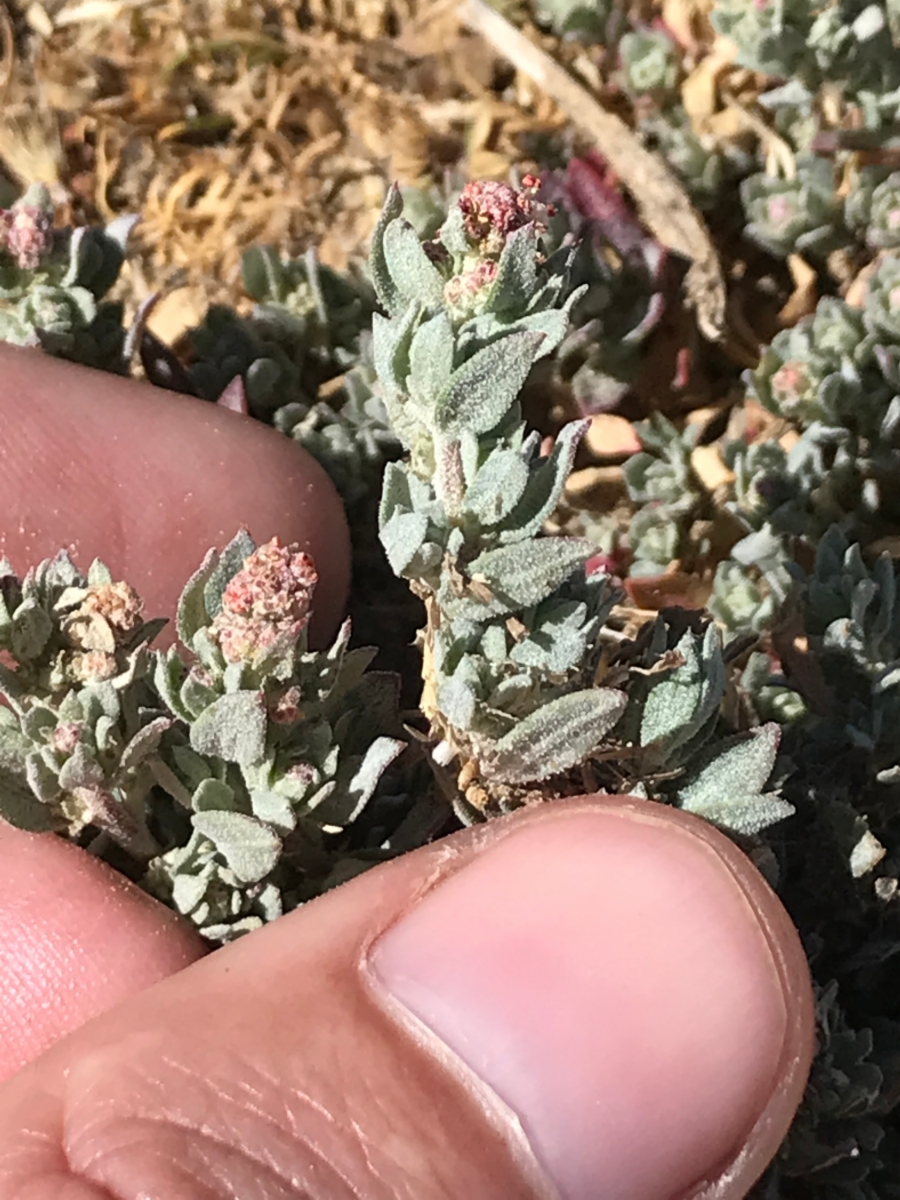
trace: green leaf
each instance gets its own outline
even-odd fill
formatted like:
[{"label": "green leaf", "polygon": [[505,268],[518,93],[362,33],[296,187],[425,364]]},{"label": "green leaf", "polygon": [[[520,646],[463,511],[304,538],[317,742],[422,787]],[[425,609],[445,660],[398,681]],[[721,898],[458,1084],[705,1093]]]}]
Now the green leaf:
[{"label": "green leaf", "polygon": [[453,373],[449,385],[436,404],[434,418],[437,427],[447,433],[458,433],[465,429],[476,434],[488,432],[500,422],[515,401],[529,373],[543,339],[543,335],[532,333],[517,333],[500,339],[475,353]]},{"label": "green leaf", "polygon": [[533,297],[537,281],[537,233],[535,224],[531,222],[510,234],[505,243],[500,257],[496,276],[488,302],[488,309],[498,313],[515,313],[524,311]]},{"label": "green leaf", "polygon": [[520,454],[515,450],[499,448],[493,450],[480,468],[464,496],[465,509],[484,526],[494,526],[506,517],[518,502],[524,492],[529,476],[528,469]]},{"label": "green leaf", "polygon": [[607,687],[577,691],[551,701],[525,718],[495,744],[490,757],[480,765],[485,778],[513,784],[539,781],[566,770],[584,760],[616,723],[626,707],[627,697],[623,693]]},{"label": "green leaf", "polygon": [[515,608],[524,608],[538,603],[554,591],[585,563],[592,550],[592,544],[586,539],[554,537],[521,542],[484,552],[472,562],[469,569],[472,578],[486,583],[496,598]]},{"label": "green leaf", "polygon": [[644,705],[640,733],[641,746],[657,743],[671,753],[677,747],[686,745],[690,740],[704,733],[704,728],[715,716],[724,694],[725,672],[718,630],[711,622],[707,627],[702,640],[688,629],[676,648],[685,661],[666,676],[659,676],[653,681]]},{"label": "green leaf", "polygon": [[191,798],[191,806],[195,812],[214,811],[232,811],[235,806],[235,794],[233,789],[222,781],[212,778],[206,778],[196,787]]},{"label": "green leaf", "polygon": [[51,635],[53,628],[53,623],[48,613],[34,600],[22,601],[13,615],[10,641],[12,653],[17,660],[26,661],[36,658],[41,654]]},{"label": "green leaf", "polygon": [[209,623],[209,619],[204,600],[204,588],[215,566],[216,554],[211,548],[205,556],[200,566],[187,581],[178,602],[176,616],[176,627],[179,639],[186,647],[191,648],[195,634],[201,628]]},{"label": "green leaf", "polygon": [[369,267],[378,300],[389,314],[394,314],[403,306],[399,290],[391,274],[386,260],[384,243],[386,230],[403,212],[403,201],[399,189],[395,183],[389,190],[381,213],[374,229],[369,258]]},{"label": "green leaf", "polygon": [[281,839],[270,828],[251,816],[226,811],[208,811],[194,814],[192,818],[192,824],[197,832],[211,841],[238,878],[247,883],[258,882],[271,872],[278,863],[282,846]]},{"label": "green leaf", "polygon": [[414,335],[410,347],[410,370],[407,385],[412,395],[430,409],[448,384],[453,369],[454,344],[452,328],[446,313],[441,312],[419,326]]},{"label": "green leaf", "polygon": [[680,807],[733,832],[748,836],[793,813],[793,807],[779,797],[761,794],[774,766],[781,734],[780,726],[773,722],[720,743],[703,755],[701,760],[678,790],[677,799]]},{"label": "green leaf", "polygon": [[173,718],[161,716],[152,720],[135,734],[122,752],[119,762],[119,771],[126,771],[134,768],[156,751],[163,735],[174,723]]},{"label": "green leaf", "polygon": [[214,618],[221,610],[223,593],[229,581],[243,567],[244,561],[258,548],[247,530],[242,528],[232,540],[228,543],[217,557],[215,564],[206,581],[203,593],[205,607],[210,619]]},{"label": "green leaf", "polygon": [[590,424],[588,419],[568,423],[559,433],[549,458],[532,471],[521,497],[504,522],[500,540],[507,543],[535,535],[554,511],[560,499],[580,442]]},{"label": "green leaf", "polygon": [[190,728],[190,746],[200,754],[214,755],[228,762],[251,765],[262,760],[265,754],[266,714],[264,698],[260,692],[245,690],[222,696],[201,713]]},{"label": "green leaf", "polygon": [[435,265],[429,260],[413,227],[403,217],[399,217],[386,226],[383,241],[384,258],[401,302],[416,301],[430,307],[442,304],[444,282]]},{"label": "green leaf", "polygon": [[397,575],[401,575],[413,560],[421,548],[428,532],[428,518],[423,514],[414,512],[406,513],[396,512],[381,530],[379,536],[391,567]]}]

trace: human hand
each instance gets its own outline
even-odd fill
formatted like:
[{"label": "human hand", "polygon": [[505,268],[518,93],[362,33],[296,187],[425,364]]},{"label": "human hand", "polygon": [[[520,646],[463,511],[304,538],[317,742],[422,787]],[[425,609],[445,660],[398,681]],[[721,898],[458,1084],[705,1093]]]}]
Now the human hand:
[{"label": "human hand", "polygon": [[[55,839],[0,829],[0,1078],[0,1200],[103,1200],[309,1197],[313,1200],[561,1197],[565,1200],[674,1200],[689,1196],[742,1197],[775,1151],[802,1092],[811,1051],[813,1007],[800,943],[778,902],[743,855],[713,829],[682,813],[637,801],[594,798],[549,805],[472,830],[377,868],[265,929],[207,957],[190,929],[97,861]],[[319,628],[339,618],[347,577],[347,541],[336,500],[319,470],[289,441],[231,413],[0,347],[6,436],[0,467],[0,538],[18,568],[78,539],[74,552],[85,561],[98,554],[146,595],[148,612],[171,612],[179,587],[210,544],[225,542],[242,523],[260,541],[276,533],[309,549],[320,567]]]}]

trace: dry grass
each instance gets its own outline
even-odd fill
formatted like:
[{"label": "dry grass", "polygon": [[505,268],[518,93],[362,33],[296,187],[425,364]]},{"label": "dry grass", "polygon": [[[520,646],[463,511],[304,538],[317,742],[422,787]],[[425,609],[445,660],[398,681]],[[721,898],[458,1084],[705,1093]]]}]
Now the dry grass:
[{"label": "dry grass", "polygon": [[272,242],[294,253],[315,242],[324,261],[339,267],[362,254],[390,177],[414,184],[460,165],[469,173],[503,176],[522,154],[516,136],[523,130],[559,128],[561,120],[548,100],[514,84],[513,76],[480,41],[461,31],[451,12],[419,9],[417,0],[310,0],[305,4],[212,0],[74,0],[26,3],[4,9],[3,116],[0,126],[0,163],[17,186],[39,180],[50,184],[66,219],[94,220],[133,210],[142,216],[125,286],[133,304],[152,291],[175,292],[156,315],[170,334],[200,314],[208,301],[236,301],[240,251],[251,242]]}]

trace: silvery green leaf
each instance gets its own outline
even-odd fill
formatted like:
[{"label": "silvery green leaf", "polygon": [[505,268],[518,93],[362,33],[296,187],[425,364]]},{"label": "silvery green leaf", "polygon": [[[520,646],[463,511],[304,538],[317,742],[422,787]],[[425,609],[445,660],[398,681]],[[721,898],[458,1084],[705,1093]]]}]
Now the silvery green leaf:
[{"label": "silvery green leaf", "polygon": [[409,373],[409,355],[413,332],[419,320],[422,307],[416,302],[411,302],[402,312],[401,316],[389,320],[376,313],[373,318],[372,341],[372,350],[375,368],[381,386],[396,394],[403,394],[406,378]]},{"label": "silvery green leaf", "polygon": [[11,650],[16,659],[26,661],[38,657],[46,645],[53,629],[53,623],[48,613],[34,600],[26,600],[21,603],[13,614],[10,641]]},{"label": "silvery green leaf", "polygon": [[476,708],[477,696],[471,685],[464,679],[454,676],[440,682],[437,695],[438,705],[443,715],[450,724],[460,730],[470,730]]},{"label": "silvery green leaf", "polygon": [[[38,743],[44,740],[43,733],[54,729],[60,719],[55,711],[36,703],[21,720],[7,728],[0,729],[0,764],[9,765],[4,746],[9,746],[11,750],[15,747],[32,741]],[[4,715],[10,711],[3,709]]]},{"label": "silvery green leaf", "polygon": [[748,834],[754,833],[792,813],[794,809],[788,803],[774,796],[760,794],[770,775],[775,762],[781,733],[780,725],[773,722],[720,743],[705,753],[678,790],[677,796],[680,807],[737,833]]},{"label": "silvery green leaf", "polygon": [[584,565],[591,552],[592,544],[585,539],[554,537],[512,544],[482,553],[470,565],[470,576],[486,583],[496,598],[516,608],[524,608],[539,603]]},{"label": "silvery green leaf", "polygon": [[176,875],[172,882],[172,902],[177,912],[186,916],[194,912],[203,900],[210,881],[203,875],[192,875],[185,872]]},{"label": "silvery green leaf", "polygon": [[414,511],[426,511],[435,501],[434,491],[430,485],[412,473],[407,465],[401,462],[391,462],[386,465],[383,478],[382,493],[379,509],[379,525],[383,526],[398,509],[405,512]]},{"label": "silvery green leaf", "polygon": [[441,226],[440,240],[442,244],[451,255],[465,254],[470,248],[465,227],[464,215],[458,205],[453,204]]},{"label": "silvery green leaf", "polygon": [[530,222],[508,236],[499,259],[496,277],[488,302],[489,309],[498,313],[520,313],[526,308],[534,293],[537,280],[537,231],[534,223]]},{"label": "silvery green leaf", "polygon": [[403,202],[399,189],[396,185],[392,185],[387,194],[384,206],[374,229],[369,258],[369,268],[378,300],[389,314],[395,314],[402,306],[399,290],[392,276],[386,260],[384,242],[386,230],[403,212]]},{"label": "silvery green leaf", "polygon": [[157,651],[154,655],[153,682],[155,688],[166,707],[178,717],[189,722],[195,714],[184,707],[180,698],[180,691],[186,675],[186,669],[174,646],[165,651]]},{"label": "silvery green leaf", "polygon": [[188,714],[190,718],[196,717],[217,698],[218,693],[214,688],[203,683],[197,671],[188,671],[183,683],[178,693],[179,705],[178,711],[180,715]]},{"label": "silvery green leaf", "polygon": [[202,625],[193,636],[191,647],[190,647],[201,663],[215,677],[224,670],[225,661],[217,644],[211,636],[208,627]]},{"label": "silvery green leaf", "polygon": [[481,641],[481,652],[489,662],[502,662],[506,659],[509,652],[508,647],[508,635],[505,626],[500,624],[491,624],[486,628]]},{"label": "silvery green leaf", "polygon": [[411,563],[422,546],[428,531],[428,518],[423,514],[415,512],[408,513],[395,513],[381,530],[379,536],[391,567],[397,575],[401,575]]},{"label": "silvery green leaf", "polygon": [[445,312],[441,311],[418,327],[412,339],[409,356],[410,371],[407,383],[411,394],[428,407],[432,407],[449,382],[453,367],[454,345],[453,334],[449,319]]},{"label": "silvery green leaf", "polygon": [[73,752],[60,769],[58,778],[59,786],[66,791],[70,791],[76,787],[102,786],[105,781],[104,773],[100,765],[83,743],[79,743]]},{"label": "silvery green leaf", "polygon": [[310,801],[310,810],[314,807],[317,821],[322,823],[325,829],[340,829],[356,820],[373,794],[384,771],[406,746],[401,740],[385,737],[377,737],[371,744],[349,780],[345,783],[340,780],[327,799],[316,803]]},{"label": "silvery green leaf", "polygon": [[191,806],[195,812],[212,811],[219,810],[230,811],[234,810],[236,797],[232,788],[222,781],[212,778],[206,778],[194,790],[191,800]]},{"label": "silvery green leaf", "polygon": [[654,679],[644,705],[640,734],[641,745],[660,744],[670,751],[699,734],[718,710],[725,689],[725,673],[717,628],[710,622],[702,641],[688,629],[676,648],[685,661],[669,674]]},{"label": "silvery green leaf", "polygon": [[759,794],[751,796],[744,795],[734,798],[723,797],[716,801],[711,801],[698,810],[684,805],[685,810],[693,812],[721,828],[743,836],[750,836],[792,815],[796,809],[786,801],[772,794]]},{"label": "silvery green leaf", "polygon": [[62,790],[56,773],[44,761],[39,752],[33,752],[26,758],[25,769],[26,779],[30,788],[39,801],[45,804],[51,804],[58,799]]},{"label": "silvery green leaf", "polygon": [[291,831],[296,827],[297,819],[288,797],[281,793],[271,790],[253,789],[250,793],[250,797],[253,814],[256,818],[274,827],[285,834]]},{"label": "silvery green leaf", "polygon": [[90,565],[87,576],[87,581],[89,586],[97,586],[111,584],[113,581],[112,575],[109,569],[99,558],[95,558]]},{"label": "silvery green leaf", "polygon": [[282,848],[281,839],[268,827],[251,816],[238,813],[218,811],[208,811],[194,814],[192,824],[197,832],[211,841],[238,878],[247,883],[258,882],[271,872],[278,863]]},{"label": "silvery green leaf", "polygon": [[548,601],[546,607],[551,610],[545,614],[529,636],[514,645],[509,654],[511,662],[559,674],[575,669],[580,663],[586,651],[587,639],[595,631],[597,622],[586,622],[587,610],[585,604],[574,601]]},{"label": "silvery green leaf", "polygon": [[176,615],[176,627],[179,639],[188,648],[192,647],[194,635],[202,627],[208,624],[209,619],[204,600],[204,588],[215,566],[215,551],[211,549],[206,554],[199,568],[189,578],[179,598]]},{"label": "silvery green leaf", "polygon": [[486,778],[509,783],[525,783],[542,780],[578,764],[593,751],[617,722],[627,703],[625,694],[614,689],[601,688],[582,690],[564,695],[546,704],[525,718],[495,744],[490,758],[482,763],[482,772]]},{"label": "silvery green leaf", "polygon": [[222,696],[206,709],[191,725],[190,744],[197,753],[218,756],[226,761],[249,765],[261,760],[265,753],[266,715],[264,699],[260,692],[247,690]]},{"label": "silvery green leaf", "polygon": [[179,772],[193,789],[201,782],[212,775],[210,766],[206,758],[194,751],[188,745],[176,745],[171,748],[171,757]]},{"label": "silvery green leaf", "polygon": [[465,510],[485,526],[492,526],[503,520],[516,505],[524,492],[528,479],[528,470],[519,453],[513,450],[500,448],[492,451],[475,476],[464,497]]},{"label": "silvery green leaf", "polygon": [[215,563],[204,584],[203,593],[204,604],[210,619],[214,617],[220,612],[222,595],[228,582],[243,567],[244,561],[256,550],[256,545],[246,529],[241,529],[235,537],[228,543],[217,557]]},{"label": "silvery green leaf", "polygon": [[102,716],[97,721],[94,727],[94,741],[98,752],[108,754],[115,749],[119,741],[118,734],[117,722],[107,716]]},{"label": "silvery green leaf", "polygon": [[443,297],[444,282],[438,270],[427,256],[413,227],[401,216],[386,225],[383,241],[384,258],[401,302],[417,301],[427,306],[439,305]]},{"label": "silvery green leaf", "polygon": [[121,704],[119,694],[111,681],[104,680],[90,685],[83,690],[81,698],[82,705],[86,713],[93,711],[93,706],[104,715],[114,721],[119,719],[121,715]]},{"label": "silvery green leaf", "polygon": [[0,816],[16,828],[29,832],[46,832],[52,830],[56,824],[55,815],[51,807],[37,798],[34,790],[26,784],[24,775],[17,775],[0,769]]},{"label": "silvery green leaf", "polygon": [[580,420],[568,423],[560,432],[548,459],[533,469],[520,499],[505,521],[500,537],[503,542],[518,541],[536,534],[556,508],[572,466],[579,443],[590,424],[589,420]]},{"label": "silvery green leaf", "polygon": [[498,424],[515,401],[529,373],[543,339],[541,334],[519,333],[505,337],[475,353],[453,373],[448,387],[436,404],[434,418],[437,427],[448,434],[467,429],[474,433],[486,433]]}]

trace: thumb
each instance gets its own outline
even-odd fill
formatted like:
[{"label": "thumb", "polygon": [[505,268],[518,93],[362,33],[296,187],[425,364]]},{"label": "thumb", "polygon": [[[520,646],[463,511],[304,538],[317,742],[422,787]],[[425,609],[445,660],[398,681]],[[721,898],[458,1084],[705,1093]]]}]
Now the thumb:
[{"label": "thumb", "polygon": [[811,1055],[812,1003],[803,951],[783,909],[747,860],[725,838],[693,818],[640,801],[592,798],[547,805],[459,835],[383,866],[158,984],[58,1044],[0,1088],[0,1196],[141,1197],[343,1200],[535,1199],[674,1200],[743,1197],[776,1150],[802,1093]]}]

